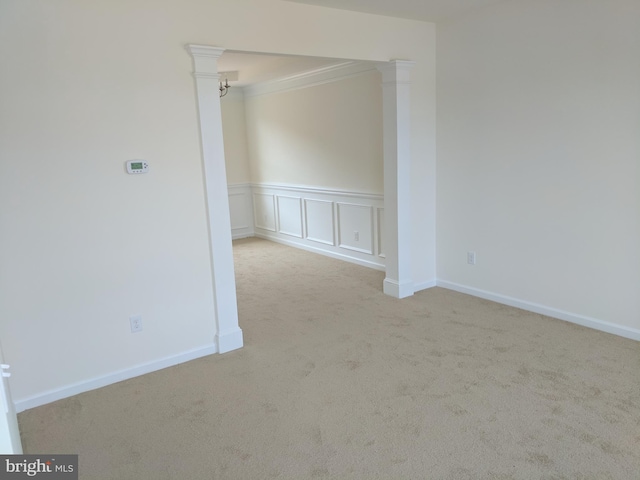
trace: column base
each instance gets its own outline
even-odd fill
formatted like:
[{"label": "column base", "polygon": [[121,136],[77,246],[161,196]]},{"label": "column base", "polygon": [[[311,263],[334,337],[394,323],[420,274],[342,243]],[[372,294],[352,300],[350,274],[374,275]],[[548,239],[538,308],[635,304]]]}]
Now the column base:
[{"label": "column base", "polygon": [[405,298],[414,295],[413,281],[407,281],[400,282],[387,278],[385,278],[383,285],[383,292],[387,295],[391,296],[395,298]]},{"label": "column base", "polygon": [[218,349],[218,353],[225,353],[234,350],[239,349],[243,347],[243,335],[242,330],[239,328],[231,331],[216,334],[215,339]]}]

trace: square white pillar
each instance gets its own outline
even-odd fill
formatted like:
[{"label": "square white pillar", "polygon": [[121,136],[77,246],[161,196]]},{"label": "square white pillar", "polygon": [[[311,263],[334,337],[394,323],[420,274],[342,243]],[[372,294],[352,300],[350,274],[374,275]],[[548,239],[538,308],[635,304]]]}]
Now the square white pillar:
[{"label": "square white pillar", "polygon": [[225,49],[207,46],[188,45],[187,49],[193,57],[197,94],[201,142],[203,159],[211,260],[215,310],[215,340],[220,354],[243,347],[243,335],[238,323],[237,303],[227,183],[222,127],[222,122],[219,91],[219,75],[216,63]]},{"label": "square white pillar", "polygon": [[395,60],[384,64],[379,64],[377,68],[382,73],[383,101],[383,121],[384,187],[386,277],[383,286],[384,293],[397,298],[402,298],[413,295],[414,291],[411,268],[411,194],[410,95],[410,71],[416,63],[408,61]]}]

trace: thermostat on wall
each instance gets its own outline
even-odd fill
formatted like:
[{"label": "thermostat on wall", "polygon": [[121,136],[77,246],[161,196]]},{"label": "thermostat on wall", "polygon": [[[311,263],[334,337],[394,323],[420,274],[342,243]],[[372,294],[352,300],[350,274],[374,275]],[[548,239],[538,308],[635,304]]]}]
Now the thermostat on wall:
[{"label": "thermostat on wall", "polygon": [[130,160],[126,162],[127,172],[130,174],[136,174],[147,173],[149,169],[148,162],[141,160]]}]

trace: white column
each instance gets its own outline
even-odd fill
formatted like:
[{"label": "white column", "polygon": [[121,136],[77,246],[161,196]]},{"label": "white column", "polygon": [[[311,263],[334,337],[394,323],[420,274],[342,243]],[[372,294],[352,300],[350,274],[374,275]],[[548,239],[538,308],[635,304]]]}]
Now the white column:
[{"label": "white column", "polygon": [[410,168],[411,162],[410,139],[410,71],[415,62],[395,60],[377,66],[382,75],[383,99],[383,124],[384,180],[385,250],[386,276],[383,286],[384,293],[397,298],[402,298],[413,295],[414,291],[411,268],[411,185]]},{"label": "white column", "polygon": [[4,364],[2,349],[0,347],[0,454],[7,455],[19,455],[23,453],[15,406],[11,396],[8,378],[12,375],[9,371],[10,365]]},{"label": "white column", "polygon": [[216,330],[215,339],[220,354],[243,347],[243,336],[238,324],[237,302],[226,174],[219,89],[219,76],[216,64],[224,49],[206,46],[188,45],[187,49],[193,58],[198,102],[202,151],[203,158],[211,260],[216,321]]}]

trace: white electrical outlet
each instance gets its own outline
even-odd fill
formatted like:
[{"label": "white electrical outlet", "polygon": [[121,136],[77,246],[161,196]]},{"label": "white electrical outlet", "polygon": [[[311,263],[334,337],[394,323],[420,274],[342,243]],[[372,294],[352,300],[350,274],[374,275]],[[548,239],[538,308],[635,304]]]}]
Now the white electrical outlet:
[{"label": "white electrical outlet", "polygon": [[355,241],[359,241],[359,233],[360,232],[356,231],[354,233],[354,239]]},{"label": "white electrical outlet", "polygon": [[135,316],[130,316],[130,320],[131,332],[135,333],[139,332],[143,330],[142,321],[142,316],[140,315],[133,315]]},{"label": "white electrical outlet", "polygon": [[467,252],[467,263],[471,265],[475,265],[476,263],[476,253],[474,252]]}]

